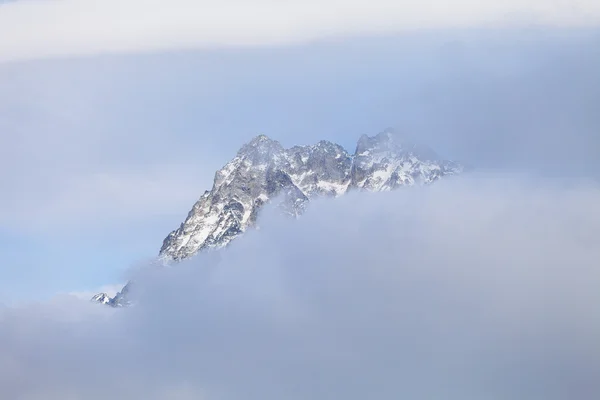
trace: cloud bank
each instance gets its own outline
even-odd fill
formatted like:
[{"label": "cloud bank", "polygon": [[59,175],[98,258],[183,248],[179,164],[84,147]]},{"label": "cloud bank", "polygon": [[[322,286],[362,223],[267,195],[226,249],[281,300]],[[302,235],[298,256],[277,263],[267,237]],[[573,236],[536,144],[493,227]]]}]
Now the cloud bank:
[{"label": "cloud bank", "polygon": [[9,38],[0,42],[0,61],[109,52],[125,52],[220,46],[275,45],[302,42],[317,39],[349,36],[397,33],[409,29],[445,28],[523,24],[568,27],[595,26],[600,20],[600,4],[593,0],[526,0],[483,1],[473,0],[392,1],[388,0],[311,0],[305,1],[175,0],[168,2],[153,0],[59,0],[53,1],[21,0],[0,5],[0,37]]},{"label": "cloud bank", "polygon": [[520,181],[512,177],[472,177],[444,181],[430,188],[413,188],[390,193],[352,194],[333,201],[318,201],[299,221],[287,221],[265,212],[260,230],[250,232],[217,257],[200,256],[175,268],[149,272],[139,277],[134,292],[138,306],[114,311],[61,297],[52,303],[0,311],[0,397],[21,400],[135,398],[158,399],[398,399],[444,398],[449,399],[591,399],[600,397],[600,349],[597,338],[600,333],[599,301],[600,190],[597,186]]}]

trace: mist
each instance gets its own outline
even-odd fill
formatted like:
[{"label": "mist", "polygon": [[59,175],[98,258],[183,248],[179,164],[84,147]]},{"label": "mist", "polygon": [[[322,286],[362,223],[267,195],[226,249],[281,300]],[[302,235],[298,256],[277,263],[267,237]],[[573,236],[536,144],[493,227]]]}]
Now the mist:
[{"label": "mist", "polygon": [[600,320],[596,308],[600,301],[599,282],[600,190],[596,184],[570,183],[484,174],[451,179],[429,187],[404,189],[388,193],[352,193],[338,199],[313,202],[301,220],[289,220],[268,209],[260,216],[260,230],[251,230],[222,252],[200,255],[173,268],[142,270],[134,282],[135,307],[116,310],[67,297],[14,309],[5,307],[0,314],[0,397],[21,400],[133,398],[164,399],[362,399],[366,398],[527,399],[591,399],[599,397],[600,351]]}]

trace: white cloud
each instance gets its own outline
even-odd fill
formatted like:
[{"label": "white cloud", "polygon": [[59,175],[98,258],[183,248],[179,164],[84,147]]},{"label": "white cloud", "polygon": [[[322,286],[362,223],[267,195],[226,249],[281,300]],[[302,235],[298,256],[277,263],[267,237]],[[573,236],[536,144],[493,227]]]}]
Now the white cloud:
[{"label": "white cloud", "polygon": [[0,310],[0,398],[35,400],[129,398],[162,399],[365,399],[423,398],[516,400],[582,398],[599,398],[600,353],[597,340],[600,330],[597,305],[600,301],[599,283],[600,187],[592,186],[563,187],[554,183],[524,182],[487,176],[450,180],[425,189],[414,188],[390,193],[348,195],[337,200],[316,202],[299,221],[286,221],[265,213],[261,230],[250,232],[222,253],[217,266],[207,254],[177,267],[138,277],[134,289],[138,306],[116,311],[60,299],[51,304]]},{"label": "white cloud", "polygon": [[467,27],[521,23],[571,27],[595,25],[600,21],[600,3],[594,0],[524,0],[456,0],[406,1],[394,0],[309,0],[305,1],[177,0],[170,1],[146,0],[21,0],[0,6],[0,37],[5,38],[0,44],[0,61],[78,54],[92,54],[104,52],[126,52],[231,45],[269,45],[353,35],[393,33],[409,29]]}]

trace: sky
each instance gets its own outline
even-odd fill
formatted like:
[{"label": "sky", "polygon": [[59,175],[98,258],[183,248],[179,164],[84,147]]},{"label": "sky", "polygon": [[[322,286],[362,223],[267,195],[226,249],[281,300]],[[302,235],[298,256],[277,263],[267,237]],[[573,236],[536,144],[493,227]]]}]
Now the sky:
[{"label": "sky", "polygon": [[[420,1],[351,0],[291,1],[0,0],[0,312],[0,398],[27,400],[132,398],[189,400],[414,398],[548,400],[600,398],[600,346],[599,291],[600,171],[600,3],[592,0]],[[392,193],[358,194],[313,203],[299,221],[282,220],[273,210],[264,210],[260,231],[248,231],[215,259],[203,254],[168,270],[150,268],[165,236],[179,226],[198,197],[212,185],[213,176],[250,138],[263,133],[289,146],[331,139],[352,152],[361,134],[373,135],[391,126],[449,158],[475,167],[472,173],[424,188],[407,188]],[[133,276],[135,307],[117,310],[85,301],[96,291],[114,292]]]}]

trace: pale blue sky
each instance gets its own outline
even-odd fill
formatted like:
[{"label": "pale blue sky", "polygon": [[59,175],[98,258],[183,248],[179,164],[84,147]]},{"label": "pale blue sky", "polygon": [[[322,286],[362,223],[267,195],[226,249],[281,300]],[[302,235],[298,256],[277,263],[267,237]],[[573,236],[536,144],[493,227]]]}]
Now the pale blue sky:
[{"label": "pale blue sky", "polygon": [[0,269],[0,301],[46,298],[59,292],[82,291],[125,280],[127,267],[157,254],[163,238],[181,222],[198,196],[210,187],[215,170],[228,161],[245,141],[262,132],[288,145],[309,143],[328,138],[352,150],[357,137],[391,126],[404,130],[445,155],[480,167],[533,171],[555,176],[600,177],[600,113],[600,36],[593,30],[547,30],[541,29],[452,30],[345,39],[263,48],[197,50],[75,57],[0,64],[0,191],[0,253],[4,256]]}]

